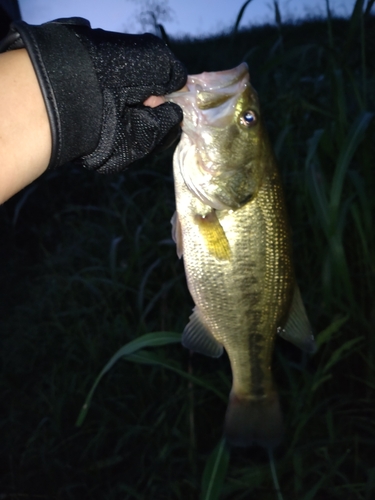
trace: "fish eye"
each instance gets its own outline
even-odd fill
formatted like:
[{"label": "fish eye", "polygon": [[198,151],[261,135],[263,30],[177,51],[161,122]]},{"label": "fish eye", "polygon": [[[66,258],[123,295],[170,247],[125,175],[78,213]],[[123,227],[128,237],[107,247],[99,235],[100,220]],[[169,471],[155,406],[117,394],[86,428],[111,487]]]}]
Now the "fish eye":
[{"label": "fish eye", "polygon": [[256,124],[257,120],[257,118],[255,112],[251,110],[248,110],[244,112],[240,118],[240,123],[245,126],[249,128]]}]

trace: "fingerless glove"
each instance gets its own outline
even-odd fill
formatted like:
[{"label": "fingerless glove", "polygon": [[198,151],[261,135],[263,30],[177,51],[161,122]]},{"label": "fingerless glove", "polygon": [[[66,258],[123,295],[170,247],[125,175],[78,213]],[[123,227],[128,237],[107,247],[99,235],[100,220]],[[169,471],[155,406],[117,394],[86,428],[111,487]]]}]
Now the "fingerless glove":
[{"label": "fingerless glove", "polygon": [[183,118],[181,108],[173,103],[165,103],[154,108],[144,106],[143,102],[151,95],[161,96],[177,90],[184,86],[187,76],[185,69],[162,40],[151,34],[137,35],[122,34],[91,28],[89,22],[81,18],[68,18],[36,26],[19,21],[12,24],[10,32],[0,45],[0,51],[11,50],[25,47],[30,57],[42,91],[49,117],[52,135],[52,152],[49,168],[56,168],[69,161],[105,173],[124,170],[128,165],[152,152],[167,137],[179,135],[179,125]]}]

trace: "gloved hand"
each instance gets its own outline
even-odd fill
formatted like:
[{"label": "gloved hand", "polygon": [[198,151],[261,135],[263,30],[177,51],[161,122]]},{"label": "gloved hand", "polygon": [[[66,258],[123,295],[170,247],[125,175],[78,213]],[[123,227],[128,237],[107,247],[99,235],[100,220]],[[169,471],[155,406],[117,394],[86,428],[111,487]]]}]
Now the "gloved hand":
[{"label": "gloved hand", "polygon": [[55,168],[69,161],[80,164],[87,168],[106,173],[124,170],[131,163],[149,154],[167,137],[170,142],[171,135],[178,136],[180,123],[183,117],[181,108],[173,103],[165,103],[154,108],[144,106],[143,102],[151,95],[161,96],[177,90],[184,86],[187,77],[185,68],[174,56],[162,40],[150,34],[140,35],[129,35],[91,29],[89,22],[81,18],[58,19],[39,26],[29,25],[22,21],[13,23],[10,32],[0,45],[0,52],[26,47],[37,75],[47,108],[52,132],[52,153],[49,168]]}]

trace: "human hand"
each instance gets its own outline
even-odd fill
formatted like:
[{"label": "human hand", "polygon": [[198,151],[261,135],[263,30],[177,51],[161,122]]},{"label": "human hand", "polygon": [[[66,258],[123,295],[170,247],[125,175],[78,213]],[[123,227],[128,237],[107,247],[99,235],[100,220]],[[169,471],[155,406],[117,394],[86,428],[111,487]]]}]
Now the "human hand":
[{"label": "human hand", "polygon": [[183,111],[174,103],[164,103],[154,107],[155,101],[149,100],[150,96],[161,96],[179,89],[186,83],[186,70],[162,41],[153,35],[127,35],[91,29],[88,22],[79,18],[59,20],[39,26],[30,26],[23,22],[15,23],[6,41],[8,49],[25,46],[29,53],[44,96],[52,130],[52,153],[50,167],[60,166],[68,161],[73,161],[91,169],[106,173],[123,170],[134,161],[147,155],[170,134],[178,135]]}]

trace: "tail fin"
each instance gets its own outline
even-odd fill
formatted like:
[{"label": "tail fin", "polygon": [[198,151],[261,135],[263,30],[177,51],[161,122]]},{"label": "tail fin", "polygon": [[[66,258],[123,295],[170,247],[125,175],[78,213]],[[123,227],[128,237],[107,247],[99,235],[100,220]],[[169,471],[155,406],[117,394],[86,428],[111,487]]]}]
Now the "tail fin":
[{"label": "tail fin", "polygon": [[225,420],[224,432],[227,442],[232,445],[245,447],[253,444],[257,444],[271,450],[281,442],[283,434],[283,427],[282,416],[278,396],[275,392],[263,399],[251,399],[237,396],[235,393],[231,393]]}]

